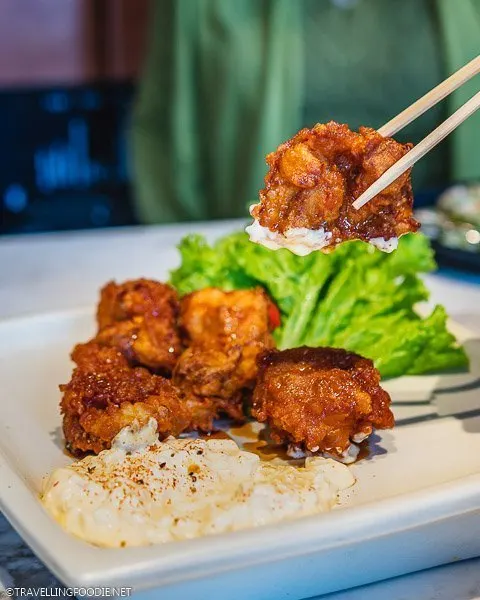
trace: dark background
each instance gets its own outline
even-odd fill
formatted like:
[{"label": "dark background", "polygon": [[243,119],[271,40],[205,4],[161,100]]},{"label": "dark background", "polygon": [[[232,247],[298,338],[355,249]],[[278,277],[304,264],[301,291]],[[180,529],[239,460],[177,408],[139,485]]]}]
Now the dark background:
[{"label": "dark background", "polygon": [[148,0],[0,0],[0,233],[15,233],[135,224],[129,183],[128,154],[128,119],[136,80],[139,76],[145,47],[149,9]]},{"label": "dark background", "polygon": [[[0,234],[7,234],[128,225],[136,223],[131,193],[128,148],[129,115],[137,81],[140,76],[148,36],[149,0],[0,0]],[[416,208],[433,203],[440,189],[417,194]]]}]

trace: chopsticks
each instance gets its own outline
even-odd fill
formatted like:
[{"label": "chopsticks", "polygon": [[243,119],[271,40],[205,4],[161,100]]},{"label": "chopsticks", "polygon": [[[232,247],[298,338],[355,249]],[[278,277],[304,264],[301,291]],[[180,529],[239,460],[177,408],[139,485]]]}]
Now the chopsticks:
[{"label": "chopsticks", "polygon": [[[354,201],[353,207],[358,210],[387,187],[426,154],[480,107],[480,92],[478,92],[461,107],[392,166],[364,192]],[[463,67],[395,117],[377,131],[385,137],[389,137],[400,130],[443,99],[474,76],[480,72],[480,55]]]},{"label": "chopsticks", "polygon": [[392,136],[439,102],[474,76],[480,72],[480,55],[479,55],[411,105],[391,120],[381,127],[378,131],[382,136],[387,137]]}]

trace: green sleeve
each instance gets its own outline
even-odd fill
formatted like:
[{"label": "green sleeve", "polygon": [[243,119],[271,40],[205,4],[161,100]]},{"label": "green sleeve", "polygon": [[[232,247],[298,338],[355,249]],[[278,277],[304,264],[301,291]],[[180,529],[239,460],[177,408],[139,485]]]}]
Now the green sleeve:
[{"label": "green sleeve", "polygon": [[246,202],[255,200],[266,169],[264,155],[299,128],[303,93],[302,73],[303,53],[300,2],[292,0],[154,0],[150,46],[133,114],[131,134],[136,201],[139,217],[144,222],[164,222],[218,218],[246,215]]},{"label": "green sleeve", "polygon": [[[480,42],[480,0],[437,0],[438,13],[445,56],[446,70],[451,74],[479,54]],[[454,181],[461,181],[480,178],[480,150],[479,143],[480,121],[480,112],[479,110],[451,134],[451,176]],[[478,77],[472,79],[461,87],[449,97],[449,113],[453,112],[463,104],[480,89]]]}]

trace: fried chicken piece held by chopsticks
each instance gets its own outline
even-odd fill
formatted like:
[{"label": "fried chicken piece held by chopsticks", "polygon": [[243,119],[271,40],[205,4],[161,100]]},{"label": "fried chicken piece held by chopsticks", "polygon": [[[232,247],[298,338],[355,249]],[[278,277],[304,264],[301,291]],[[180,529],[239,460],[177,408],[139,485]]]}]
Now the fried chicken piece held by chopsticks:
[{"label": "fried chicken piece held by chopsticks", "polygon": [[89,452],[97,453],[109,448],[113,439],[121,429],[137,421],[141,427],[152,417],[157,421],[159,437],[162,439],[170,435],[177,436],[189,426],[191,419],[190,414],[170,381],[160,376],[152,374],[145,368],[130,366],[123,354],[117,348],[104,347],[94,341],[75,346],[71,359],[77,364],[69,383],[59,387],[63,395],[61,401],[61,410],[63,417],[63,429],[67,449],[77,457]]},{"label": "fried chicken piece held by chopsticks", "polygon": [[330,251],[341,242],[356,239],[365,241],[385,251],[391,251],[396,248],[400,235],[418,230],[419,225],[412,216],[413,196],[409,170],[358,211],[352,206],[353,202],[392,165],[411,149],[412,144],[401,144],[390,138],[385,138],[373,129],[361,126],[358,132],[351,131],[348,126],[331,121],[326,124],[318,124],[311,129],[303,129],[267,156],[268,172],[265,178],[265,187],[260,192],[260,202],[250,208],[255,222],[247,228],[251,240],[273,249],[284,247],[301,256],[316,250]]},{"label": "fried chicken piece held by chopsticks", "polygon": [[389,394],[380,387],[380,376],[372,361],[342,349],[302,347],[283,351],[269,350],[259,357],[259,374],[253,397],[253,407],[252,414],[258,421],[267,423],[270,429],[270,437],[274,442],[289,444],[289,451],[293,457],[310,453],[320,453],[332,456],[344,462],[354,462],[359,450],[357,445],[371,434],[374,428],[381,429],[393,427],[394,423]]},{"label": "fried chicken piece held by chopsticks", "polygon": [[271,332],[279,322],[279,311],[261,288],[226,292],[216,288],[207,288],[187,295],[182,299],[180,321],[185,343],[188,347],[181,356],[173,372],[173,383],[180,391],[193,415],[193,422],[197,428],[207,432],[212,429],[214,417],[225,414],[238,421],[244,420],[243,401],[253,388],[258,370],[256,360],[259,353],[275,345]]},{"label": "fried chicken piece held by chopsticks", "polygon": [[112,281],[102,288],[97,312],[98,332],[96,338],[98,344],[119,349],[132,365],[144,366],[160,374],[169,374],[173,369],[182,349],[177,323],[179,311],[179,302],[176,291],[169,285],[146,279],[138,279],[118,284]]}]

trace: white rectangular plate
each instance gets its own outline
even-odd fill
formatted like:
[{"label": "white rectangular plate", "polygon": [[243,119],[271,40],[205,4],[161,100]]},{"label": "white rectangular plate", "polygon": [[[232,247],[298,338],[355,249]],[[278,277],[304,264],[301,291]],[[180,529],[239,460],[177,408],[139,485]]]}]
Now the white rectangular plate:
[{"label": "white rectangular plate", "polygon": [[369,456],[352,467],[358,482],[342,496],[340,506],[330,513],[266,527],[189,541],[132,549],[99,549],[65,534],[44,510],[38,499],[44,477],[52,470],[71,461],[64,453],[60,425],[58,384],[69,380],[72,365],[67,357],[73,345],[93,334],[94,322],[91,312],[80,311],[28,317],[0,322],[0,508],[30,546],[67,586],[109,585],[133,587],[136,591],[162,587],[162,600],[193,595],[197,597],[260,598],[303,598],[365,583],[480,554],[480,342],[459,327],[451,327],[465,342],[472,361],[470,373],[401,378],[386,383],[394,402],[397,425],[394,430],[374,435]]}]

